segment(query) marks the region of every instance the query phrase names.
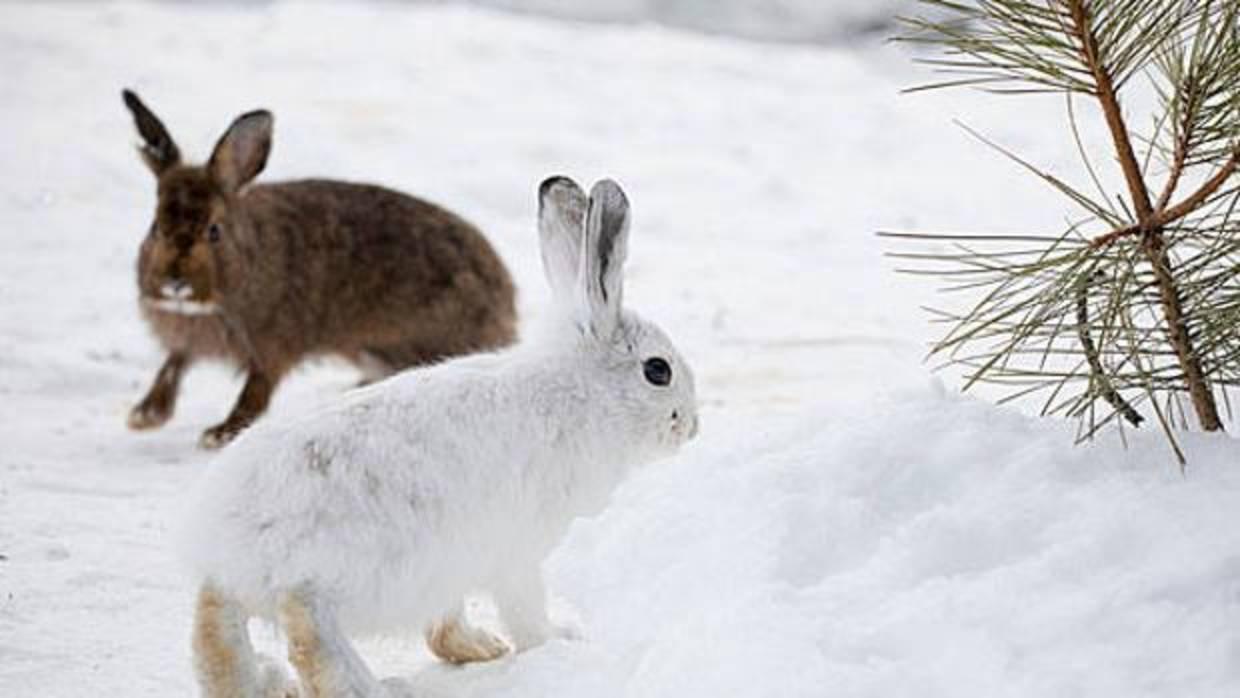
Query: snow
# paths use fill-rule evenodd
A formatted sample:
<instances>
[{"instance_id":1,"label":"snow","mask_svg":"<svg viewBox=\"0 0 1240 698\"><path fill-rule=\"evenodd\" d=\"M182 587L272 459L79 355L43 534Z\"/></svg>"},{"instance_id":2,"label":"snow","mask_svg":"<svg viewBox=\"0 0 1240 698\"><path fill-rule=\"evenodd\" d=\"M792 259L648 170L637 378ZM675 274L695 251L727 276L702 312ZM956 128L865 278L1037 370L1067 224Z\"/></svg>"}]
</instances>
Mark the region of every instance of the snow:
<instances>
[{"instance_id":1,"label":"snow","mask_svg":"<svg viewBox=\"0 0 1240 698\"><path fill-rule=\"evenodd\" d=\"M915 0L741 0L592 0L588 3L569 0L457 0L470 4L550 17L607 22L632 23L651 23L691 30L770 41L832 43L856 40L859 36L890 28L894 17L919 12Z\"/></svg>"},{"instance_id":2,"label":"snow","mask_svg":"<svg viewBox=\"0 0 1240 698\"><path fill-rule=\"evenodd\" d=\"M124 419L162 359L138 317L133 260L154 203L153 183L131 148L136 139L118 91L130 85L162 116L188 156L202 157L234 114L262 105L276 112L276 144L265 178L323 175L385 183L449 204L485 229L512 268L528 318L547 308L534 234L535 186L548 173L621 180L635 207L626 301L667 328L696 370L704 431L678 458L649 467L622 488L604 515L579 523L546 564L555 614L583 635L490 665L457 670L431 662L417 634L364 640L361 651L400 696L1231 696L1240 691L1240 480L1233 438L1186 437L1191 467L1182 478L1155 430L1073 448L1071 426L950 394L920 361L931 330L918 310L928 287L891 274L873 230L926 228L1039 232L1060 227L1066 211L1058 196L949 125L954 116L1060 175L1077 172L1073 144L1044 136L1063 121L1056 99L996 101L965 93L901 96L897 91L924 79L896 47L864 44L842 49L754 44L654 27L548 21L461 6L388 5L1 4L0 11L0 438L0 696L193 695L187 641L192 591L173 561L167 535L209 457L193 448L198 433L224 415L241 384L224 368L191 372L174 421L157 433L128 433ZM306 367L281 388L269 419L281 419L337 397L358 378L353 369L329 363ZM282 654L271 629L255 627L261 651Z\"/></svg>"},{"instance_id":3,"label":"snow","mask_svg":"<svg viewBox=\"0 0 1240 698\"><path fill-rule=\"evenodd\" d=\"M1240 569L1235 556L1234 509L1217 496L1240 484L1226 444L1200 442L1202 466L1187 483L1168 476L1153 454L1099 449L1068 451L1059 430L979 404L918 391L857 408L826 409L788 429L746 438L747 446L705 444L695 456L633 484L604 516L583 525L551 565L599 643L617 648L616 682L627 681L629 695L923 695L1225 695L1234 690L1240 658L1235 616ZM655 571L632 585L633 569Z\"/></svg>"}]
</instances>

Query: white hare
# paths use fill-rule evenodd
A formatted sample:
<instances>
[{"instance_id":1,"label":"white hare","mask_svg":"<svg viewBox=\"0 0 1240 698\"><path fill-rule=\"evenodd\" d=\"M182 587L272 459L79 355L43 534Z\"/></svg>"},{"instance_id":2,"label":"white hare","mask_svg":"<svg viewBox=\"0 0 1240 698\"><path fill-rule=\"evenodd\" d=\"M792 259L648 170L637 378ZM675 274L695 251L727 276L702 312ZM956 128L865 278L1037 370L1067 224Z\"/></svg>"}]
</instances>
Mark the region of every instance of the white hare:
<instances>
[{"instance_id":1,"label":"white hare","mask_svg":"<svg viewBox=\"0 0 1240 698\"><path fill-rule=\"evenodd\" d=\"M385 692L348 641L350 634L409 628L426 630L437 654L466 660L493 658L506 649L495 637L465 625L458 611L464 594L490 591L516 651L542 643L555 631L547 616L540 565L575 517L597 512L632 467L671 453L696 434L698 422L692 373L661 329L622 308L622 269L626 256L629 216L627 198L613 181L598 182L588 196L568 178L552 177L539 186L539 227L543 265L558 308L544 334L505 352L472 356L402 374L358 391L331 408L292 424L262 423L246 433L212 465L184 531L183 550L200 583L193 635L195 666L204 695L212 698L284 695L284 679L270 667L260 668L245 629L248 617L273 618L283 629L304 698L383 696Z\"/></svg>"}]
</instances>

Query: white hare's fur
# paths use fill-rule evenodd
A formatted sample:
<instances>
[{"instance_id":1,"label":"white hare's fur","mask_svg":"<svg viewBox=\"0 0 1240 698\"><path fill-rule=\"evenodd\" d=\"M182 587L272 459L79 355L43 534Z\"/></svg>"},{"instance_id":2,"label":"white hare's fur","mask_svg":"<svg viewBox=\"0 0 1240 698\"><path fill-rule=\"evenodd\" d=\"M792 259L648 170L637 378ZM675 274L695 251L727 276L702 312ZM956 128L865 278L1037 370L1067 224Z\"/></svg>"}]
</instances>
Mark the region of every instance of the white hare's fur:
<instances>
[{"instance_id":1,"label":"white hare's fur","mask_svg":"<svg viewBox=\"0 0 1240 698\"><path fill-rule=\"evenodd\" d=\"M672 452L697 431L693 375L659 328L621 309L621 271L627 246L627 202L615 183L599 182L588 197L567 178L551 178L540 189L540 228L544 265L559 308L542 333L506 352L468 357L400 375L357 391L332 407L291 424L262 423L242 435L212 466L183 532L183 554L207 591L224 598L242 615L279 619L289 597L298 598L325 646L344 643L342 653L327 658L340 680L312 695L367 695L376 685L339 634L425 627L454 611L465 593L491 591L518 650L544 641L550 632L538 567L575 517L596 512L632 467ZM658 356L671 368L671 383L657 386L647 378L645 361ZM204 680L205 695L229 694ZM240 686L237 695L258 694L259 687Z\"/></svg>"}]
</instances>

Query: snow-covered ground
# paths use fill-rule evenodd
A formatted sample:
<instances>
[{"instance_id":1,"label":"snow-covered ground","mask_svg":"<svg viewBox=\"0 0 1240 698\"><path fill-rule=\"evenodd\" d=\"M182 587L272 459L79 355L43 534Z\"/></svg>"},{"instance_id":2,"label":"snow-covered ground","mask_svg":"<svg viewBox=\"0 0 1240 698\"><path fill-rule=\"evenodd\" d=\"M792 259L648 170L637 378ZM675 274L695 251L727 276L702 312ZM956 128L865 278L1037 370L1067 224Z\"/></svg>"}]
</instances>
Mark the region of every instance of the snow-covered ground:
<instances>
[{"instance_id":1,"label":"snow-covered ground","mask_svg":"<svg viewBox=\"0 0 1240 698\"><path fill-rule=\"evenodd\" d=\"M209 457L193 448L198 433L226 413L240 383L222 368L191 373L174 422L150 435L126 432L124 414L150 381L161 356L137 317L132 262L154 202L153 182L132 151L135 136L118 89L133 86L165 120L187 154L201 158L234 114L261 105L276 111L276 145L265 178L323 175L383 182L450 205L486 229L515 272L525 315L537 316L545 299L533 229L535 185L550 172L620 179L633 199L635 217L627 291L631 305L665 325L697 368L704 432L680 457L640 472L601 517L580 523L546 565L558 614L580 626L584 636L481 667L454 669L430 662L417 635L366 640L363 653L401 694L421 696L1232 696L1240 694L1240 452L1230 437L1185 439L1192 466L1182 478L1156 432L1072 448L1070 427L955 396L931 379L920 360L930 332L917 308L929 289L892 275L873 232L881 227L1042 231L1060 226L1065 210L1056 196L949 125L955 115L1056 172L1073 172L1073 146L1038 134L1058 131L1063 107L1053 99L997 102L967 94L899 96L922 77L894 47L835 49L750 44L650 27L554 22L447 5L154 5L0 4L0 516L0 697L192 696L187 639L191 590L172 562L166 532ZM309 365L281 388L271 420L336 397L357 379L349 367ZM258 627L262 650L280 653L271 633Z\"/></svg>"},{"instance_id":2,"label":"snow-covered ground","mask_svg":"<svg viewBox=\"0 0 1240 698\"><path fill-rule=\"evenodd\" d=\"M426 2L458 2L543 16L629 24L650 23L717 34L769 41L820 43L835 43L862 40L868 35L890 28L895 17L918 12L915 0L589 0L420 0Z\"/></svg>"}]
</instances>

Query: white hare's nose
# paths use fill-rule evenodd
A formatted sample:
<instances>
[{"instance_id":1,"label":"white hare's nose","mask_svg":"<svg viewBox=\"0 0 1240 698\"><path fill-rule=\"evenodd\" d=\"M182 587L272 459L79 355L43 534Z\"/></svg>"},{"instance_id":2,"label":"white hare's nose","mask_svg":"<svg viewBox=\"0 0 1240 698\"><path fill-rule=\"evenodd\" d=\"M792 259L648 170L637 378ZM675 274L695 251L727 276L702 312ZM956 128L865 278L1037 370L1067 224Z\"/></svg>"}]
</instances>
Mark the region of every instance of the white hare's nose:
<instances>
[{"instance_id":1,"label":"white hare's nose","mask_svg":"<svg viewBox=\"0 0 1240 698\"><path fill-rule=\"evenodd\" d=\"M699 418L696 411L687 411L683 412L677 410L672 413L672 431L683 443L691 440L696 437L699 429Z\"/></svg>"},{"instance_id":2,"label":"white hare's nose","mask_svg":"<svg viewBox=\"0 0 1240 698\"><path fill-rule=\"evenodd\" d=\"M187 300L192 294L193 290L190 284L182 280L176 280L174 281L166 281L161 285L160 292L164 298L175 300Z\"/></svg>"}]
</instances>

